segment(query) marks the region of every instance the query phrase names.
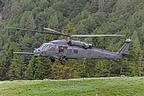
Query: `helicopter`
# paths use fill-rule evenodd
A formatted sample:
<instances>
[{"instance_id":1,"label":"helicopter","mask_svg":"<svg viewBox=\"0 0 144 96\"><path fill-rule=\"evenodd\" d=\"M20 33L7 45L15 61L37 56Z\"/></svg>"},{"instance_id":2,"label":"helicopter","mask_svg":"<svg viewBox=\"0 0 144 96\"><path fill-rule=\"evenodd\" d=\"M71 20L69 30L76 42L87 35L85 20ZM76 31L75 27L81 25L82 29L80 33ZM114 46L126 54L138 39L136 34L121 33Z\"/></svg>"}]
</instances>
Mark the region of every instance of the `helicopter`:
<instances>
[{"instance_id":1,"label":"helicopter","mask_svg":"<svg viewBox=\"0 0 144 96\"><path fill-rule=\"evenodd\" d=\"M91 44L84 42L76 40L72 40L69 38L74 37L98 37L113 36L111 37L118 36L125 36L123 35L110 34L102 35L80 35L68 34L60 32L50 28L45 28L43 29L48 30L51 32L45 31L40 32L39 30L34 30L18 28L14 28L18 30L30 31L43 33L48 34L59 35L68 37L68 39L66 40L56 40L50 41L46 43L43 43L39 48L35 48L33 52L12 52L15 54L29 55L33 55L35 57L41 56L44 57L49 58L51 62L55 62L56 59L58 59L62 65L65 65L67 59L106 59L111 60L116 59L120 59L124 57L128 57L129 58L133 57L133 55L127 53L129 48L130 42L131 44L131 39L129 38L125 40L125 42L121 48L116 52L111 52L109 51L96 48L93 47L92 44Z\"/></svg>"}]
</instances>

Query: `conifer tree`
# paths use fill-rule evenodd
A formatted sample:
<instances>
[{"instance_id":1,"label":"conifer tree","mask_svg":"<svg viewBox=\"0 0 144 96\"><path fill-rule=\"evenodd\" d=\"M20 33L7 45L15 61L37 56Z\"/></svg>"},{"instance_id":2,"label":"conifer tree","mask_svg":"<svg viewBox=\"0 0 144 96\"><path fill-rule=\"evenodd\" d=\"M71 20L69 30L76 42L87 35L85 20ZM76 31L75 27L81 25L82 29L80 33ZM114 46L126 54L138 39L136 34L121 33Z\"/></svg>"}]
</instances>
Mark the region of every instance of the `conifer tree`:
<instances>
[{"instance_id":1,"label":"conifer tree","mask_svg":"<svg viewBox=\"0 0 144 96\"><path fill-rule=\"evenodd\" d=\"M73 24L69 19L67 22L67 25L65 27L66 33L74 34L76 31L76 30Z\"/></svg>"},{"instance_id":2,"label":"conifer tree","mask_svg":"<svg viewBox=\"0 0 144 96\"><path fill-rule=\"evenodd\" d=\"M5 50L2 55L2 58L0 66L0 79L3 80L8 79L7 73L10 65L11 65L12 60L13 56L13 53L14 47L13 43L9 41L6 45L5 48Z\"/></svg>"},{"instance_id":3,"label":"conifer tree","mask_svg":"<svg viewBox=\"0 0 144 96\"><path fill-rule=\"evenodd\" d=\"M9 79L12 80L16 80L20 79L20 71L19 64L15 55L12 60L12 62L10 66L9 65L9 69L7 73Z\"/></svg>"},{"instance_id":4,"label":"conifer tree","mask_svg":"<svg viewBox=\"0 0 144 96\"><path fill-rule=\"evenodd\" d=\"M78 70L80 70L80 69L77 69L77 65L79 64L76 64L75 60L72 60L68 62L68 60L66 65L61 65L59 61L57 59L56 61L52 66L53 78L58 79L64 79L75 78L79 77L79 75Z\"/></svg>"},{"instance_id":5,"label":"conifer tree","mask_svg":"<svg viewBox=\"0 0 144 96\"><path fill-rule=\"evenodd\" d=\"M45 68L43 67L45 67L42 62L42 57L38 57L36 60L35 66L36 68L34 75L34 78L37 79L44 79L44 74L45 76L44 71L45 73Z\"/></svg>"},{"instance_id":6,"label":"conifer tree","mask_svg":"<svg viewBox=\"0 0 144 96\"><path fill-rule=\"evenodd\" d=\"M50 23L49 24L50 28L57 29L59 25L59 21L57 15L55 14L56 15L51 15L50 19Z\"/></svg>"},{"instance_id":7,"label":"conifer tree","mask_svg":"<svg viewBox=\"0 0 144 96\"><path fill-rule=\"evenodd\" d=\"M37 67L36 66L36 62L37 62L35 57L32 57L30 61L27 69L25 73L26 78L31 80L35 79L34 75L35 77L35 72Z\"/></svg>"},{"instance_id":8,"label":"conifer tree","mask_svg":"<svg viewBox=\"0 0 144 96\"><path fill-rule=\"evenodd\" d=\"M20 27L25 28L31 29L35 29L36 25L33 17L32 12L28 11L25 11L22 16L21 20L20 21Z\"/></svg>"},{"instance_id":9,"label":"conifer tree","mask_svg":"<svg viewBox=\"0 0 144 96\"><path fill-rule=\"evenodd\" d=\"M141 67L141 63L138 63L142 61L142 52L140 43L139 39L137 35L137 33L135 30L134 33L132 35L132 40L133 40L131 45L130 48L131 50L130 51L133 55L134 53L135 58L131 60L134 62L131 62L131 64L132 66L132 63L135 68L135 70L137 70ZM136 74L138 73L134 72L132 72ZM132 68L133 67L131 67L131 68ZM139 69L139 71L140 71L140 70Z\"/></svg>"}]
</instances>

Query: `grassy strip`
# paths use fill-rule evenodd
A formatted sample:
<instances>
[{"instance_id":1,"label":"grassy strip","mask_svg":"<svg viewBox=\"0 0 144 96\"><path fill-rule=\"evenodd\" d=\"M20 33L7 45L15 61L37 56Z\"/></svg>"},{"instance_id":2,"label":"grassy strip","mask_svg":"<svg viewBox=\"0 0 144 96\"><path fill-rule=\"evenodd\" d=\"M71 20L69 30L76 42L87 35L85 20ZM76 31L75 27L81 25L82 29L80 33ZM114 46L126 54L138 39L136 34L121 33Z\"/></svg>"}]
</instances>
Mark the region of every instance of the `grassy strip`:
<instances>
[{"instance_id":1,"label":"grassy strip","mask_svg":"<svg viewBox=\"0 0 144 96\"><path fill-rule=\"evenodd\" d=\"M122 77L120 78L102 78L94 79L96 78L88 79L83 79L77 80L79 79L73 80L35 80L29 81L31 80L12 81L8 81L0 82L0 96L144 96L144 78L136 77Z\"/></svg>"}]
</instances>

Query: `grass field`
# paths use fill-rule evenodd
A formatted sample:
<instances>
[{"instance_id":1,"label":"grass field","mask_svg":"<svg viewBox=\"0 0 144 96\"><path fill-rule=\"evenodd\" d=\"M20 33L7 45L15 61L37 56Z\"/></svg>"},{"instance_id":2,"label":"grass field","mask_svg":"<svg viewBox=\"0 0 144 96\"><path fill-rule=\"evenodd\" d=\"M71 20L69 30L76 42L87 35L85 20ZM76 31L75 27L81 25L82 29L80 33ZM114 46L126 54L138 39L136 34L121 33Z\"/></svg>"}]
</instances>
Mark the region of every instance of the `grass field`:
<instances>
[{"instance_id":1,"label":"grass field","mask_svg":"<svg viewBox=\"0 0 144 96\"><path fill-rule=\"evenodd\" d=\"M31 80L5 81L0 81L0 96L144 96L144 77L113 77L109 78L92 78L80 79L62 80Z\"/></svg>"}]
</instances>

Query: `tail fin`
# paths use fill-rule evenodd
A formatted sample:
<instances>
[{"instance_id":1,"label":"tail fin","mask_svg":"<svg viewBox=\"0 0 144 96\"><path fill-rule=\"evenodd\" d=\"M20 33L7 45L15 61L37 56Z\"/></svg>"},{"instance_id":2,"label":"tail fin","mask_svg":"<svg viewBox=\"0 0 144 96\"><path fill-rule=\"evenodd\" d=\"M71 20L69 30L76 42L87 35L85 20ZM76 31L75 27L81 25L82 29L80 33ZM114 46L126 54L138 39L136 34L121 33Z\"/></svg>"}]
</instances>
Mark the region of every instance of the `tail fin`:
<instances>
[{"instance_id":1,"label":"tail fin","mask_svg":"<svg viewBox=\"0 0 144 96\"><path fill-rule=\"evenodd\" d=\"M117 53L118 54L124 55L127 54L129 48L130 42L131 44L131 39L127 39L126 38L125 43L120 49Z\"/></svg>"}]
</instances>

